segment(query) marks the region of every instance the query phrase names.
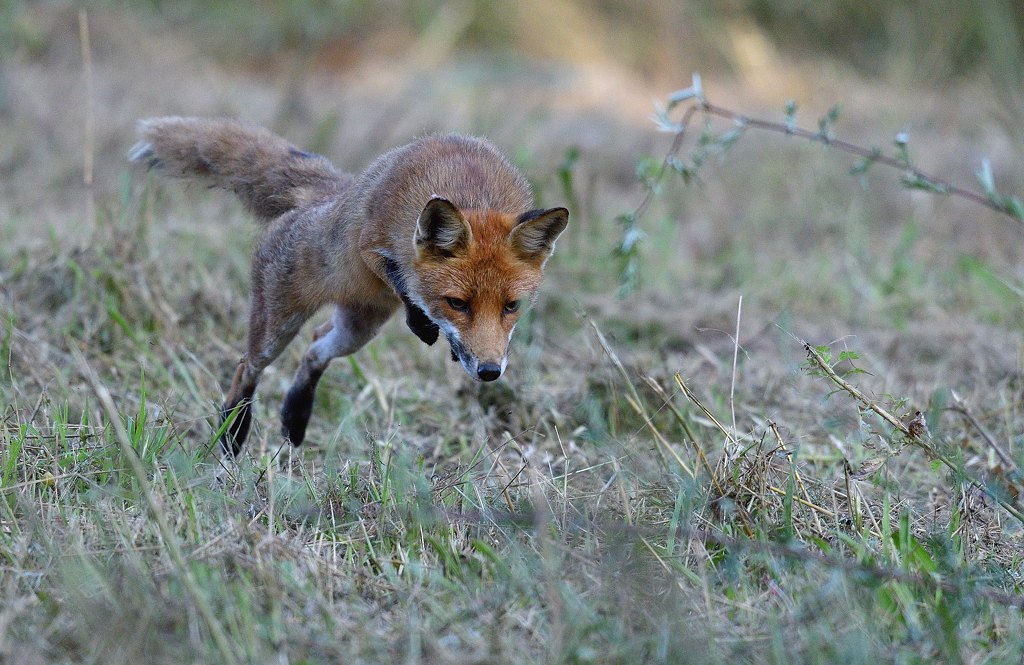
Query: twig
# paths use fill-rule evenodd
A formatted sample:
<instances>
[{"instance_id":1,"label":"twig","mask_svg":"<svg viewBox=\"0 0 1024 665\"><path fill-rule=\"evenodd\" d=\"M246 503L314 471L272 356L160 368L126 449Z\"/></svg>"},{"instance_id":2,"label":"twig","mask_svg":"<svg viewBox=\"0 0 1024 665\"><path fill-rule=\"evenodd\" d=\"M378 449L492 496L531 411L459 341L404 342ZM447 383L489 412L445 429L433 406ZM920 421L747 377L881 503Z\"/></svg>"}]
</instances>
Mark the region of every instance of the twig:
<instances>
[{"instance_id":1,"label":"twig","mask_svg":"<svg viewBox=\"0 0 1024 665\"><path fill-rule=\"evenodd\" d=\"M876 148L865 148L847 141L837 139L825 133L787 125L782 123L749 117L726 108L702 100L694 107L706 114L732 120L744 127L754 128L797 137L824 144L863 158L872 163L877 163L904 171L914 178L926 182L936 188L940 192L960 197L993 210L1001 214L1017 219L1008 207L997 202L982 194L964 188L920 170L903 160L884 155Z\"/></svg>"},{"instance_id":2,"label":"twig","mask_svg":"<svg viewBox=\"0 0 1024 665\"><path fill-rule=\"evenodd\" d=\"M810 360L831 380L865 406L877 414L892 425L909 439L912 439L910 429L899 419L868 398L855 387L840 377L816 350L807 342L803 341L804 348ZM931 448L928 444L914 440L918 445L922 445L931 453Z\"/></svg>"},{"instance_id":3,"label":"twig","mask_svg":"<svg viewBox=\"0 0 1024 665\"><path fill-rule=\"evenodd\" d=\"M938 460L956 474L963 475L963 469L948 457L940 452L932 445L926 432L923 434L908 427L904 423L870 399L838 375L812 346L804 340L803 344L809 359L818 368L833 382L852 396L859 402L891 424L904 435L907 442L920 448L928 455ZM1024 525L1024 511L1013 502L998 495L980 482L970 479L968 480L1003 507L1006 511Z\"/></svg>"},{"instance_id":4,"label":"twig","mask_svg":"<svg viewBox=\"0 0 1024 665\"><path fill-rule=\"evenodd\" d=\"M1011 475L1019 477L1020 473L1020 469L1014 460L1002 448L995 440L993 436L986 430L956 393L954 391L953 396L956 406L949 409L960 414L975 428L1000 459Z\"/></svg>"},{"instance_id":5,"label":"twig","mask_svg":"<svg viewBox=\"0 0 1024 665\"><path fill-rule=\"evenodd\" d=\"M78 16L81 50L85 99L84 110L84 142L83 165L83 184L86 190L86 224L93 224L95 220L95 194L93 186L94 166L95 120L94 116L93 103L94 92L90 35L87 10L82 7Z\"/></svg>"},{"instance_id":6,"label":"twig","mask_svg":"<svg viewBox=\"0 0 1024 665\"><path fill-rule=\"evenodd\" d=\"M673 133L672 143L661 161L660 167L635 208L625 216L635 224L646 212L657 194L658 186L674 164L678 164L678 155L683 146L686 134L695 114L699 113L733 121L741 129L757 129L818 142L862 158L864 166L876 163L905 172L908 181L922 184L932 192L952 195L985 207L1019 222L1024 222L1024 207L1018 199L997 194L991 181L991 174L986 161L978 177L987 190L982 193L965 188L921 170L913 165L906 153L897 157L886 156L877 148L867 148L832 136L825 125L817 131L796 126L792 118L785 123L756 118L709 102L704 95L699 75L695 74L692 87L677 92L670 96L668 110L658 114L656 120L663 129ZM668 111L684 102L690 102L677 124L668 120ZM905 142L900 144L905 150Z\"/></svg>"}]
</instances>

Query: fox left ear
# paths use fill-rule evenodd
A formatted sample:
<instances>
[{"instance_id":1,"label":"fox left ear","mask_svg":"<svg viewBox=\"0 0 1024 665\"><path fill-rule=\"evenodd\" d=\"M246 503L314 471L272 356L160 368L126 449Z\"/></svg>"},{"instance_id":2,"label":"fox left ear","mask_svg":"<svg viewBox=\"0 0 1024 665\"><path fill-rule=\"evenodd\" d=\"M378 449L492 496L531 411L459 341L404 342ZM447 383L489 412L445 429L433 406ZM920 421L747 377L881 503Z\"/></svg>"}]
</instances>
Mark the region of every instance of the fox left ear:
<instances>
[{"instance_id":1,"label":"fox left ear","mask_svg":"<svg viewBox=\"0 0 1024 665\"><path fill-rule=\"evenodd\" d=\"M529 260L543 262L548 258L554 249L555 241L567 226L569 213L566 208L558 207L557 208L533 210L522 214L519 218L509 237L513 247L520 255Z\"/></svg>"},{"instance_id":2,"label":"fox left ear","mask_svg":"<svg viewBox=\"0 0 1024 665\"><path fill-rule=\"evenodd\" d=\"M414 244L418 252L429 252L444 256L451 256L465 249L472 240L472 233L468 223L455 205L443 198L435 197L428 202L418 218L414 236Z\"/></svg>"}]
</instances>

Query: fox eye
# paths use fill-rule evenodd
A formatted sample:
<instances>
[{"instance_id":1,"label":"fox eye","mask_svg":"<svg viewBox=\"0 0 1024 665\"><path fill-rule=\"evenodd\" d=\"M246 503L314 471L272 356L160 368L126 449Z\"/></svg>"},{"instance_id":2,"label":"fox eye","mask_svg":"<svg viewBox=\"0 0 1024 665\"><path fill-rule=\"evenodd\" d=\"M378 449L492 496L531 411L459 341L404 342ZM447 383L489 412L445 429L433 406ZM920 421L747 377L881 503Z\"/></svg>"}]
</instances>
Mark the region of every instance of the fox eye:
<instances>
[{"instance_id":1,"label":"fox eye","mask_svg":"<svg viewBox=\"0 0 1024 665\"><path fill-rule=\"evenodd\" d=\"M506 314L511 314L516 312L520 309L521 301L517 300L512 301L508 302L504 305L503 312Z\"/></svg>"},{"instance_id":2,"label":"fox eye","mask_svg":"<svg viewBox=\"0 0 1024 665\"><path fill-rule=\"evenodd\" d=\"M458 298L452 297L448 297L444 300L446 300L447 304L453 309L457 311L464 312L468 312L470 307L468 301Z\"/></svg>"}]
</instances>

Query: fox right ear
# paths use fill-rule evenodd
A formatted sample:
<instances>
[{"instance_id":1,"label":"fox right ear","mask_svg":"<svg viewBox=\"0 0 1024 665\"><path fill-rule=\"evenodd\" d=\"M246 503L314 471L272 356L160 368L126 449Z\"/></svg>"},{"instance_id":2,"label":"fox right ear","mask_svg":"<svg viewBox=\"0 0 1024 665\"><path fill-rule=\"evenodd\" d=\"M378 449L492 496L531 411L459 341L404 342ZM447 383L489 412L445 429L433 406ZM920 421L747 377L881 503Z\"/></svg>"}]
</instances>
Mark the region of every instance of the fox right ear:
<instances>
[{"instance_id":1,"label":"fox right ear","mask_svg":"<svg viewBox=\"0 0 1024 665\"><path fill-rule=\"evenodd\" d=\"M414 236L414 245L418 253L425 253L443 256L451 256L467 248L472 240L472 233L469 225L457 208L446 199L435 197L428 202L418 218Z\"/></svg>"},{"instance_id":2,"label":"fox right ear","mask_svg":"<svg viewBox=\"0 0 1024 665\"><path fill-rule=\"evenodd\" d=\"M566 227L568 222L568 212L567 208L556 208L532 210L521 215L509 236L513 246L519 254L528 260L539 261L542 265L550 255L554 248L555 241Z\"/></svg>"}]
</instances>

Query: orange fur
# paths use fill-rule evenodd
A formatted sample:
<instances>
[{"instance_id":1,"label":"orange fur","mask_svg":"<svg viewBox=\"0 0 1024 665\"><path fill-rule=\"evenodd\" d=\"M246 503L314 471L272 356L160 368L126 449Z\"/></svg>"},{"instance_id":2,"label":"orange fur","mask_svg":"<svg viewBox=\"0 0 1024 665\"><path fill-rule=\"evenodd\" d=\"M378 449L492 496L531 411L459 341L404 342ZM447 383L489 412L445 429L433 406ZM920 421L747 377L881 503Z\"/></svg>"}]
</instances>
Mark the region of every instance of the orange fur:
<instances>
[{"instance_id":1,"label":"orange fur","mask_svg":"<svg viewBox=\"0 0 1024 665\"><path fill-rule=\"evenodd\" d=\"M226 450L237 454L252 422L250 404L262 370L282 352L308 318L325 305L334 305L332 320L319 327L282 406L282 433L296 446L303 440L317 382L331 359L355 352L374 336L381 325L404 303L410 328L429 344L442 332L452 347L452 354L475 380L494 380L504 371L511 332L524 307L535 300L545 263L569 218L566 209L533 210L531 189L522 174L486 140L458 135L428 136L383 154L358 177L339 172L323 157L303 152L266 130L231 121L188 118L158 118L140 122L140 140L128 156L168 175L205 180L235 193L267 228L254 256L248 349L236 372L223 409L224 417L233 419L223 443Z\"/></svg>"}]
</instances>

